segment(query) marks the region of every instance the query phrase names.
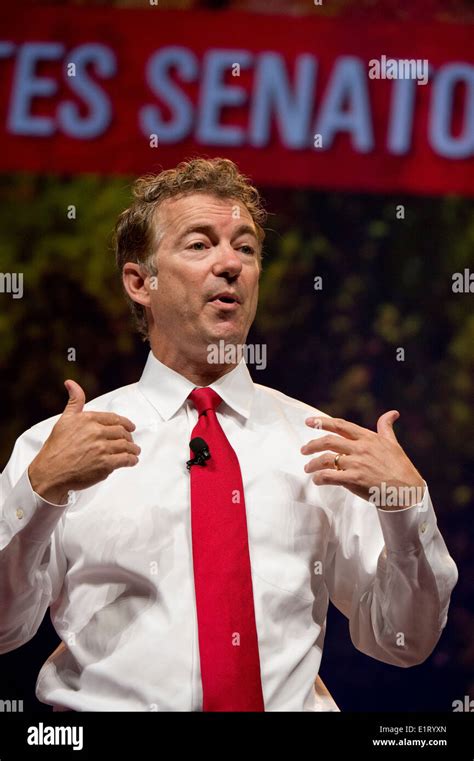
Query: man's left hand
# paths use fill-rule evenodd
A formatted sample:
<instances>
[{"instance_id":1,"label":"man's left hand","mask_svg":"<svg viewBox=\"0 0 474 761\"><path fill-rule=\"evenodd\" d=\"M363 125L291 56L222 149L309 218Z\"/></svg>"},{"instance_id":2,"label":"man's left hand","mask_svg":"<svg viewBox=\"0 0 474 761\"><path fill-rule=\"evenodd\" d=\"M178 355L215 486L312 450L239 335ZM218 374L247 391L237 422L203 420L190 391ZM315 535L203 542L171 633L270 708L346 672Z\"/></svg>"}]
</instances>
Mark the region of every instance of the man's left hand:
<instances>
[{"instance_id":1,"label":"man's left hand","mask_svg":"<svg viewBox=\"0 0 474 761\"><path fill-rule=\"evenodd\" d=\"M398 442L393 429L393 424L399 417L398 411L392 410L385 413L377 420L377 433L340 418L324 417L311 417L305 421L308 426L325 430L327 434L309 442L301 448L301 454L313 454L319 452L325 453L309 461L305 466L306 473L314 473L312 480L316 485L341 485L363 499L373 501L374 491L390 488L389 493L394 494L393 486L399 495L411 494L414 490L409 487L418 487L415 492L423 494L424 482L421 476ZM417 503L418 499L409 499L407 505L402 495L397 501L390 500L388 505L378 504L382 509L392 510L405 508Z\"/></svg>"}]
</instances>

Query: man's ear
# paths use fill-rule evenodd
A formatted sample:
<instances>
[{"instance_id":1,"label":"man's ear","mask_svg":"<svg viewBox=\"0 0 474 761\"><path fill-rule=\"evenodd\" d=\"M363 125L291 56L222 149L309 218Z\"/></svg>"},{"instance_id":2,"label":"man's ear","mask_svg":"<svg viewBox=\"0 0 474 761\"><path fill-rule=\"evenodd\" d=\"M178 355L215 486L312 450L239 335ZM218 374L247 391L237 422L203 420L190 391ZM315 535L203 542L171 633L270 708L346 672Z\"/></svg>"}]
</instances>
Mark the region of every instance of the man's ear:
<instances>
[{"instance_id":1,"label":"man's ear","mask_svg":"<svg viewBox=\"0 0 474 761\"><path fill-rule=\"evenodd\" d=\"M128 262L124 264L122 272L122 279L124 287L130 299L146 307L150 307L150 279L156 280L156 276L151 276L142 265L135 262Z\"/></svg>"}]
</instances>

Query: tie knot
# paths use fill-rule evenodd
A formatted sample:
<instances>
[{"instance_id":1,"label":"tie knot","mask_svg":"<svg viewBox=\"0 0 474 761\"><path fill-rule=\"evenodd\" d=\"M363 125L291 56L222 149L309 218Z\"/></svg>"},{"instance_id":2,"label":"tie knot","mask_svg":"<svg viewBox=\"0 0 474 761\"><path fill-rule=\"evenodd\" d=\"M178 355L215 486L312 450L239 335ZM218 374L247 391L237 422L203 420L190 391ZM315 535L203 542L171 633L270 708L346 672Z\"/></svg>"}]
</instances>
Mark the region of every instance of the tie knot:
<instances>
[{"instance_id":1,"label":"tie knot","mask_svg":"<svg viewBox=\"0 0 474 761\"><path fill-rule=\"evenodd\" d=\"M211 408L214 412L222 401L222 400L218 393L209 387L205 387L201 388L196 388L190 393L188 398L192 401L199 414L200 415Z\"/></svg>"}]
</instances>

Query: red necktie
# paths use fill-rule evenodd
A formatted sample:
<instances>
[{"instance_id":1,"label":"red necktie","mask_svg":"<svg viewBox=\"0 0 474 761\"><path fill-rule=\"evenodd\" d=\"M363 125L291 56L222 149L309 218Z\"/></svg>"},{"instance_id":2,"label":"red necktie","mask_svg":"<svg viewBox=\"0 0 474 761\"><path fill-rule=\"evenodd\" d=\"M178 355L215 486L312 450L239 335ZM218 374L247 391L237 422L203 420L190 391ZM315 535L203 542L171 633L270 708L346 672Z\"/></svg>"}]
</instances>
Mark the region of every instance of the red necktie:
<instances>
[{"instance_id":1,"label":"red necktie","mask_svg":"<svg viewBox=\"0 0 474 761\"><path fill-rule=\"evenodd\" d=\"M206 387L193 390L189 396L200 416L191 436L204 438L211 456L203 466L195 464L190 467L191 489L191 516L194 574L204 711L264 711L257 633L256 627L243 485L238 459L217 419L216 410L222 399L213 389Z\"/></svg>"}]
</instances>

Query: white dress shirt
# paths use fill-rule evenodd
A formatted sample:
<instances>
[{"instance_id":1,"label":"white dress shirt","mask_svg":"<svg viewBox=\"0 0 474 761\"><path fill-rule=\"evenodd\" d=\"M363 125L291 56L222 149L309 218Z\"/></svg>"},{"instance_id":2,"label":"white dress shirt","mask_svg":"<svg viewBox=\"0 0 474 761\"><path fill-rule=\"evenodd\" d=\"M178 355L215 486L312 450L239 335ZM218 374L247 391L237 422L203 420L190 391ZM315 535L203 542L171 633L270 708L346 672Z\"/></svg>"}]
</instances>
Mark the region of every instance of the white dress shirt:
<instances>
[{"instance_id":1,"label":"white dress shirt","mask_svg":"<svg viewBox=\"0 0 474 761\"><path fill-rule=\"evenodd\" d=\"M116 470L102 483L77 493L77 500L68 506L53 506L33 492L26 471L59 417L50 418L30 428L17 441L1 480L0 539L0 652L8 652L29 641L38 630L47 608L62 643L41 668L36 687L37 698L47 704L81 711L202 711L202 701L190 523L189 442L198 414L188 398L194 384L150 355L140 381L106 394L86 404L86 410L117 412L135 422L134 440L141 448L139 465ZM383 511L339 486L316 486L303 468L309 457L300 454L301 445L325 432L305 426L305 417L321 412L278 391L253 382L244 361L210 386L224 399L216 415L239 459L243 478L264 702L267 711L305 711L338 710L333 702L315 692L314 682L320 666L329 598L349 619L351 640L358 650L386 663L408 666L422 662L432 651L446 622L450 593L457 580L457 570L438 529L427 486L421 503L402 510Z\"/></svg>"}]
</instances>

